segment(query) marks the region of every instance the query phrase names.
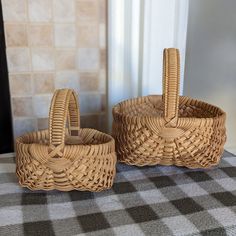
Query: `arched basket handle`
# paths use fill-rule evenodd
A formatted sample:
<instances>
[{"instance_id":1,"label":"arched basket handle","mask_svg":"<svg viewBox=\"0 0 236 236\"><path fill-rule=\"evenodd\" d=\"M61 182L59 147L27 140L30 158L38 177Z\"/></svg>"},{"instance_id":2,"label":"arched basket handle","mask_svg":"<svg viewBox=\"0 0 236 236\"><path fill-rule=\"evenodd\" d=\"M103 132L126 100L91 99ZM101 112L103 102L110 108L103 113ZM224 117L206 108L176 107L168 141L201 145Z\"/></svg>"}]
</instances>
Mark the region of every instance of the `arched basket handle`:
<instances>
[{"instance_id":1,"label":"arched basket handle","mask_svg":"<svg viewBox=\"0 0 236 236\"><path fill-rule=\"evenodd\" d=\"M180 72L180 63L179 50L174 48L170 48L168 49L164 49L163 56L163 91L164 113L164 118L166 121L166 127L176 127L177 125L178 118L179 100L179 94Z\"/></svg>"},{"instance_id":2,"label":"arched basket handle","mask_svg":"<svg viewBox=\"0 0 236 236\"><path fill-rule=\"evenodd\" d=\"M49 115L49 153L50 157L62 157L65 144L66 126L67 119L68 121L68 128L70 136L78 136L78 132L80 128L80 118L78 100L77 96L74 90L68 89L60 89L55 91L51 103Z\"/></svg>"}]
</instances>

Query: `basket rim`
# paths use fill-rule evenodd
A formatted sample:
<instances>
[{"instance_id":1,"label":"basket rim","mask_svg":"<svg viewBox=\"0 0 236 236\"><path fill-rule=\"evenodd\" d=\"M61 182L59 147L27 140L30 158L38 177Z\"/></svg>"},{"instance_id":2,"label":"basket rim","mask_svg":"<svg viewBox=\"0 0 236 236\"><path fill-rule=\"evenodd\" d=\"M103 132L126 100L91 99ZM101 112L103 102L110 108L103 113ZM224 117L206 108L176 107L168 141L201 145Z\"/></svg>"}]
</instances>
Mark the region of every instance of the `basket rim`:
<instances>
[{"instance_id":1,"label":"basket rim","mask_svg":"<svg viewBox=\"0 0 236 236\"><path fill-rule=\"evenodd\" d=\"M98 133L99 133L105 137L109 139L107 140L109 141L98 144L69 144L71 145L65 144L65 148L68 146L73 147L82 146L91 148L101 146L99 147L110 145L108 146L116 148L115 147L115 142L114 138L110 135L100 131L90 128L82 128L79 130L92 131ZM33 142L29 143L23 142L22 138L23 139L26 138L30 135L33 135L39 133L48 133L49 136L49 132L48 129L44 129L42 130L29 132L25 133L22 135L17 137L16 140L16 144L31 145L33 144L36 145L48 147L50 145L41 143L35 143Z\"/></svg>"},{"instance_id":2,"label":"basket rim","mask_svg":"<svg viewBox=\"0 0 236 236\"><path fill-rule=\"evenodd\" d=\"M120 106L123 105L128 102L134 102L134 104L137 100L144 99L148 99L151 97L156 97L161 99L162 97L162 95L157 95L153 94L153 95L142 96L124 100L116 104L112 109L113 117L119 116L123 118L128 118L138 120L142 120L148 118L163 120L164 118L163 116L159 116L147 115L136 116L128 114L124 114L124 113L119 111ZM217 119L224 118L226 117L226 113L220 108L216 106L200 100L191 98L187 96L179 96L181 100L182 99L188 99L189 101L191 100L192 102L201 103L204 105L212 107L212 108L217 110L219 113L219 115L218 116L208 117L178 117L178 120L184 120L193 119L197 121L198 120L205 119L209 121L213 119Z\"/></svg>"}]
</instances>

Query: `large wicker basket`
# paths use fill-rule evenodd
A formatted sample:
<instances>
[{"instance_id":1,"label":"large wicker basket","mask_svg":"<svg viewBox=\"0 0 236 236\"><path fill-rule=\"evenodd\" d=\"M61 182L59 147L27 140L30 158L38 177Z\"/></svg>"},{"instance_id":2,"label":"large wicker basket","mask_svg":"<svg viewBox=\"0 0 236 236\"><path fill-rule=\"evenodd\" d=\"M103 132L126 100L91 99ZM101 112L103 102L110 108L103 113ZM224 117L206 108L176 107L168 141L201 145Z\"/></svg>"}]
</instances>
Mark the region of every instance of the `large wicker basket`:
<instances>
[{"instance_id":1,"label":"large wicker basket","mask_svg":"<svg viewBox=\"0 0 236 236\"><path fill-rule=\"evenodd\" d=\"M80 129L79 106L78 108L77 96L73 90L66 89L56 90L51 103L49 118L49 130L45 130L36 132L28 133L16 139L16 162L17 164L16 173L19 178L19 182L23 187L27 187L32 190L50 190L55 189L63 191L78 190L99 191L110 188L112 186L114 178L116 172L115 167L116 163L115 144L114 139L108 135L93 129ZM65 127L68 122L68 129Z\"/></svg>"},{"instance_id":2,"label":"large wicker basket","mask_svg":"<svg viewBox=\"0 0 236 236\"><path fill-rule=\"evenodd\" d=\"M169 165L185 166L189 168L206 168L219 164L226 138L225 121L226 115L221 109L201 101L196 100L183 96L179 96L179 82L180 76L179 53L177 49L172 48L164 50L163 73L163 96L154 95L136 98L124 101L116 105L113 109L113 135L116 141L116 150L119 161L124 162L128 164L141 166L158 164Z\"/></svg>"}]
</instances>

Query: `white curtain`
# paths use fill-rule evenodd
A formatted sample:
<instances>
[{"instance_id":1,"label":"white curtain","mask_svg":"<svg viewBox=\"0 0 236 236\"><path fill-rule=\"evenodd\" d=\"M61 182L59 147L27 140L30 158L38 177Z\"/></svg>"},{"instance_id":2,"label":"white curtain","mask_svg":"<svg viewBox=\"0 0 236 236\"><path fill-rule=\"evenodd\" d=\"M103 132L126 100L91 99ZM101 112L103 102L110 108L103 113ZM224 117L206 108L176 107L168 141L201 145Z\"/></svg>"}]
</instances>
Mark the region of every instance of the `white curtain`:
<instances>
[{"instance_id":1,"label":"white curtain","mask_svg":"<svg viewBox=\"0 0 236 236\"><path fill-rule=\"evenodd\" d=\"M188 7L188 0L108 0L108 7L108 83L109 127L111 127L112 119L111 109L116 103L129 98L151 94L161 94L162 90L162 53L164 48L175 47L180 48L181 58L181 94L183 89L183 81L185 54L186 37L187 29Z\"/></svg>"}]
</instances>

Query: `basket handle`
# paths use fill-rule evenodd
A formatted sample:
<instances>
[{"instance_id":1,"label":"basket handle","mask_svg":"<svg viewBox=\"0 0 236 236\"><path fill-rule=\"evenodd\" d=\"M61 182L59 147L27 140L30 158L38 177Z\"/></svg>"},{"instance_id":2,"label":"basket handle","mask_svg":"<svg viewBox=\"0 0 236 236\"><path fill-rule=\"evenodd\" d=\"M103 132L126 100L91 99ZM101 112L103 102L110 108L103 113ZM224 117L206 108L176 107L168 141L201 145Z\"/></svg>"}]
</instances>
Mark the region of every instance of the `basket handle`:
<instances>
[{"instance_id":1,"label":"basket handle","mask_svg":"<svg viewBox=\"0 0 236 236\"><path fill-rule=\"evenodd\" d=\"M180 63L179 50L174 48L167 48L169 49L164 49L163 54L163 92L164 112L164 118L166 121L166 127L176 127L177 125L178 118L179 98L179 94L180 72Z\"/></svg>"},{"instance_id":2,"label":"basket handle","mask_svg":"<svg viewBox=\"0 0 236 236\"><path fill-rule=\"evenodd\" d=\"M78 136L78 132L80 128L80 121L79 110L78 99L76 94L74 90L70 89L57 89L54 94L51 103L49 115L49 157L61 157L63 154L65 143L66 123L68 119L68 126L69 134L74 136Z\"/></svg>"}]
</instances>

